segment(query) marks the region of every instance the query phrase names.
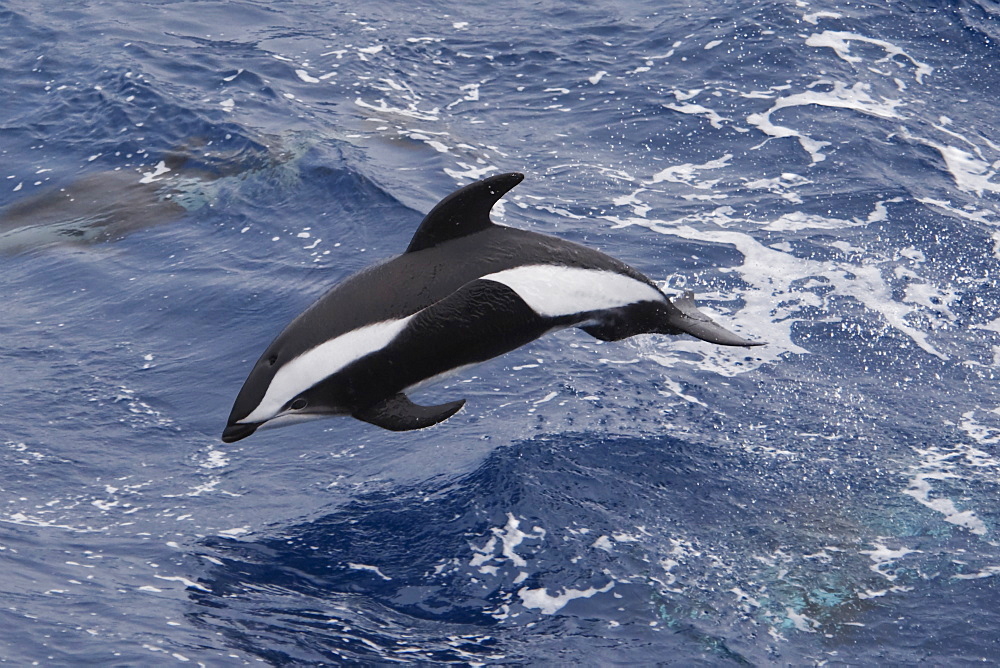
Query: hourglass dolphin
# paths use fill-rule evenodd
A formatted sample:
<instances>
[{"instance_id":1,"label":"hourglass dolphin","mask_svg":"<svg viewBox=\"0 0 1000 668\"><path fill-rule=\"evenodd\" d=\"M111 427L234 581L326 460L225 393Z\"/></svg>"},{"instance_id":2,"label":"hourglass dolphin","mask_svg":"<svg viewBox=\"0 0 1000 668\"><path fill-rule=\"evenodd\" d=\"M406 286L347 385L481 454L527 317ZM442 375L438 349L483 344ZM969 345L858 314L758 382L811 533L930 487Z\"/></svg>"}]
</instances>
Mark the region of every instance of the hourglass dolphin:
<instances>
[{"instance_id":1,"label":"hourglass dolphin","mask_svg":"<svg viewBox=\"0 0 1000 668\"><path fill-rule=\"evenodd\" d=\"M59 188L43 188L0 210L0 254L8 255L59 244L91 244L117 240L135 231L175 221L211 202L222 179L242 178L258 170L288 160L287 152L265 146L253 150L209 152L203 141L192 138L189 145L166 153L157 165L143 169L120 169L85 174Z\"/></svg>"},{"instance_id":2,"label":"hourglass dolphin","mask_svg":"<svg viewBox=\"0 0 1000 668\"><path fill-rule=\"evenodd\" d=\"M463 187L445 198L424 218L404 254L355 274L329 291L285 328L256 362L237 397L222 438L229 443L246 437L262 426L278 426L315 418L345 414L395 432L424 428L448 419L464 405L464 399L435 406L418 406L406 395L412 388L458 368L481 362L515 349L553 330L574 326L601 340L615 341L643 333L688 334L712 343L734 346L759 346L726 330L695 309L692 293L670 299L641 273L622 262L591 248L543 234L497 225L489 219L493 205L524 178L520 173L500 174Z\"/></svg>"}]
</instances>

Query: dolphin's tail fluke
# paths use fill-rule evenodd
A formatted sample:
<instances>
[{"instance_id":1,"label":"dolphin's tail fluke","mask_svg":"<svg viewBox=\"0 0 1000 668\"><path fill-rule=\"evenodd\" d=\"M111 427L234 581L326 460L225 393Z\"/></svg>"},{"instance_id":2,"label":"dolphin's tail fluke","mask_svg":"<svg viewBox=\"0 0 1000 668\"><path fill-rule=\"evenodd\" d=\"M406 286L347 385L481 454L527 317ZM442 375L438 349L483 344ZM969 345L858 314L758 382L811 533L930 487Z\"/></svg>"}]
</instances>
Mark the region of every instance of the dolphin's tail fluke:
<instances>
[{"instance_id":1,"label":"dolphin's tail fluke","mask_svg":"<svg viewBox=\"0 0 1000 668\"><path fill-rule=\"evenodd\" d=\"M681 297L671 299L670 302L674 308L669 310L665 324L670 331L664 333L686 333L705 341L719 345L753 347L766 344L765 342L747 340L722 327L696 308L693 292L685 292Z\"/></svg>"}]
</instances>

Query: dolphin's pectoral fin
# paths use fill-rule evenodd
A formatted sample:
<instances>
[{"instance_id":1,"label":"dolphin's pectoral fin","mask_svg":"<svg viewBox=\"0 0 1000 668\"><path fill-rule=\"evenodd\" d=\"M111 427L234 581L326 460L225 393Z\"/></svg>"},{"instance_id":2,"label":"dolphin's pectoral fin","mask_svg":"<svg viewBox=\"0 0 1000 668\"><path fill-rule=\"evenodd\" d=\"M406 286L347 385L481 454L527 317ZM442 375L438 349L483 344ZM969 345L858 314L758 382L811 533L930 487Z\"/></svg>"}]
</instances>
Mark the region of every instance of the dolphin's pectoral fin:
<instances>
[{"instance_id":1,"label":"dolphin's pectoral fin","mask_svg":"<svg viewBox=\"0 0 1000 668\"><path fill-rule=\"evenodd\" d=\"M421 406L414 403L403 393L399 393L391 397L364 409L352 413L352 417L385 429L395 431L405 431L425 428L446 420L457 412L465 404L465 400L460 400L436 406Z\"/></svg>"},{"instance_id":2,"label":"dolphin's pectoral fin","mask_svg":"<svg viewBox=\"0 0 1000 668\"><path fill-rule=\"evenodd\" d=\"M667 325L671 328L691 335L702 340L720 345L752 347L765 344L765 342L754 342L743 338L717 324L706 315L697 309L695 305L693 292L685 292L682 297L669 300L676 310L672 310L667 319Z\"/></svg>"}]
</instances>

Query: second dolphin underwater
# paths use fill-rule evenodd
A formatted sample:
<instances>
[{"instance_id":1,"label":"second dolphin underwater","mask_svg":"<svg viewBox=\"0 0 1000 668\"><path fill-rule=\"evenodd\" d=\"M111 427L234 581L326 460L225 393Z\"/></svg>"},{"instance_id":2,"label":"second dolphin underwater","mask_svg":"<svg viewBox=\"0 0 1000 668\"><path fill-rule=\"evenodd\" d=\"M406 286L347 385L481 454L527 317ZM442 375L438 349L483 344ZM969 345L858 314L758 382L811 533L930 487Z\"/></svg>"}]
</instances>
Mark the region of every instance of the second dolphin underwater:
<instances>
[{"instance_id":1,"label":"second dolphin underwater","mask_svg":"<svg viewBox=\"0 0 1000 668\"><path fill-rule=\"evenodd\" d=\"M615 341L643 333L688 334L712 343L733 346L761 346L724 329L695 308L692 293L669 299L645 276L624 263L598 251L555 237L494 224L489 217L493 205L525 177L509 172L481 180L453 192L426 214L404 254L355 274L334 287L288 325L256 361L234 404L221 440L234 443L263 426L279 426L312 419L345 414L395 432L423 428L448 419L464 405L464 399L432 407L416 405L405 394L414 387L448 372L507 353L553 330L574 326L603 341Z\"/></svg>"}]
</instances>

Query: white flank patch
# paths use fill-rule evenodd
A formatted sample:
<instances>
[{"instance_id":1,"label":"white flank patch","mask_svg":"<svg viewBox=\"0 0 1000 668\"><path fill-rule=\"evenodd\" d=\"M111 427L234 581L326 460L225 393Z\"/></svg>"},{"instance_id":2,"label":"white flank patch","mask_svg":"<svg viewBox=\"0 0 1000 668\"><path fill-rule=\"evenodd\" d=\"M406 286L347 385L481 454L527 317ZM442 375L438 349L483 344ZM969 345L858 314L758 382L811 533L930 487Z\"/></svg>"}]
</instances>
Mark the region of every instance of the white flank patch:
<instances>
[{"instance_id":1,"label":"white flank patch","mask_svg":"<svg viewBox=\"0 0 1000 668\"><path fill-rule=\"evenodd\" d=\"M413 316L397 320L379 322L356 329L321 344L303 353L281 367L273 378L261 402L253 412L238 422L243 423L263 422L275 417L286 403L302 392L366 355L385 347L403 330Z\"/></svg>"},{"instance_id":2,"label":"white flank patch","mask_svg":"<svg viewBox=\"0 0 1000 668\"><path fill-rule=\"evenodd\" d=\"M654 287L625 275L612 272L554 265L527 265L483 276L483 278L503 284L514 290L535 312L544 317L555 317L616 308L643 301L664 301L664 296Z\"/></svg>"}]
</instances>

